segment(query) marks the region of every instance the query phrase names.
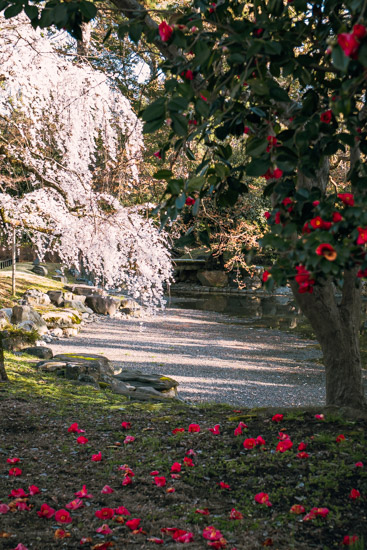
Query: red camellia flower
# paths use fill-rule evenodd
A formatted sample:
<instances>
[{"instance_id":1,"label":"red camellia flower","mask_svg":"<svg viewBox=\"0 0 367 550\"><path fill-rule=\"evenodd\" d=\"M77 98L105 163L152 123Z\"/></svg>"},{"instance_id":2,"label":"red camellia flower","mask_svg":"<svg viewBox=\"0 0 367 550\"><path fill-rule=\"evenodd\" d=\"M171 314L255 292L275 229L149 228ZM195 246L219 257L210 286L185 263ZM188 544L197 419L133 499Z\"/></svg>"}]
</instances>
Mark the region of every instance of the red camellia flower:
<instances>
[{"instance_id":1,"label":"red camellia flower","mask_svg":"<svg viewBox=\"0 0 367 550\"><path fill-rule=\"evenodd\" d=\"M221 489L224 489L231 490L230 485L222 481L220 482L218 483L220 484L218 484Z\"/></svg>"},{"instance_id":2,"label":"red camellia flower","mask_svg":"<svg viewBox=\"0 0 367 550\"><path fill-rule=\"evenodd\" d=\"M126 486L132 484L133 482L132 478L127 474L126 473L122 482L122 486Z\"/></svg>"},{"instance_id":3,"label":"red camellia flower","mask_svg":"<svg viewBox=\"0 0 367 550\"><path fill-rule=\"evenodd\" d=\"M322 113L321 113L320 117L320 121L324 123L328 124L331 122L332 116L332 112L330 109L326 111Z\"/></svg>"},{"instance_id":4,"label":"red camellia flower","mask_svg":"<svg viewBox=\"0 0 367 550\"><path fill-rule=\"evenodd\" d=\"M250 128L247 126L245 126L244 129L244 134L248 135L250 132Z\"/></svg>"},{"instance_id":5,"label":"red camellia flower","mask_svg":"<svg viewBox=\"0 0 367 550\"><path fill-rule=\"evenodd\" d=\"M166 493L173 493L175 492L175 488L174 487L170 487L166 489Z\"/></svg>"},{"instance_id":6,"label":"red camellia flower","mask_svg":"<svg viewBox=\"0 0 367 550\"><path fill-rule=\"evenodd\" d=\"M345 205L350 206L354 206L354 195L351 193L338 193L337 196Z\"/></svg>"},{"instance_id":7,"label":"red camellia flower","mask_svg":"<svg viewBox=\"0 0 367 550\"><path fill-rule=\"evenodd\" d=\"M261 437L263 436L257 436L256 440L254 441L256 441L256 445L263 446L266 444L265 440Z\"/></svg>"},{"instance_id":8,"label":"red camellia flower","mask_svg":"<svg viewBox=\"0 0 367 550\"><path fill-rule=\"evenodd\" d=\"M272 421L275 422L281 422L283 419L284 415L282 414L276 414L272 417Z\"/></svg>"},{"instance_id":9,"label":"red camellia flower","mask_svg":"<svg viewBox=\"0 0 367 550\"><path fill-rule=\"evenodd\" d=\"M0 503L0 514L4 514L8 513L10 509L8 505L2 503L1 505Z\"/></svg>"},{"instance_id":10,"label":"red camellia flower","mask_svg":"<svg viewBox=\"0 0 367 550\"><path fill-rule=\"evenodd\" d=\"M185 429L183 428L174 428L176 429L172 430L172 434L175 435L176 433L180 433L185 431Z\"/></svg>"},{"instance_id":11,"label":"red camellia flower","mask_svg":"<svg viewBox=\"0 0 367 550\"><path fill-rule=\"evenodd\" d=\"M355 463L355 467L359 467L362 468L364 467L363 462L360 461Z\"/></svg>"},{"instance_id":12,"label":"red camellia flower","mask_svg":"<svg viewBox=\"0 0 367 550\"><path fill-rule=\"evenodd\" d=\"M82 507L84 507L83 501L81 499L77 498L70 502L71 503L66 504L66 508L70 510L73 510L78 509Z\"/></svg>"},{"instance_id":13,"label":"red camellia flower","mask_svg":"<svg viewBox=\"0 0 367 550\"><path fill-rule=\"evenodd\" d=\"M135 441L135 437L133 436L127 436L124 440L124 442L123 442L125 445L131 443Z\"/></svg>"},{"instance_id":14,"label":"red camellia flower","mask_svg":"<svg viewBox=\"0 0 367 550\"><path fill-rule=\"evenodd\" d=\"M276 168L273 170L269 168L265 174L263 174L263 176L266 180L273 179L278 179L282 177L283 173L282 169Z\"/></svg>"},{"instance_id":15,"label":"red camellia flower","mask_svg":"<svg viewBox=\"0 0 367 550\"><path fill-rule=\"evenodd\" d=\"M266 270L263 273L262 277L262 281L265 282L267 281L270 275L270 272Z\"/></svg>"},{"instance_id":16,"label":"red camellia flower","mask_svg":"<svg viewBox=\"0 0 367 550\"><path fill-rule=\"evenodd\" d=\"M317 216L309 221L309 223L313 229L321 229L326 228L325 225L325 223L328 225L328 222L323 222L325 221L319 216Z\"/></svg>"},{"instance_id":17,"label":"red camellia flower","mask_svg":"<svg viewBox=\"0 0 367 550\"><path fill-rule=\"evenodd\" d=\"M185 73L185 79L188 80L192 81L194 79L194 75L192 71L191 70L187 70Z\"/></svg>"},{"instance_id":18,"label":"red camellia flower","mask_svg":"<svg viewBox=\"0 0 367 550\"><path fill-rule=\"evenodd\" d=\"M336 438L336 442L339 443L346 440L345 436L342 434L338 435Z\"/></svg>"},{"instance_id":19,"label":"red camellia flower","mask_svg":"<svg viewBox=\"0 0 367 550\"><path fill-rule=\"evenodd\" d=\"M359 490L353 488L350 493L349 496L350 499L355 500L360 498L361 496L361 494Z\"/></svg>"},{"instance_id":20,"label":"red camellia flower","mask_svg":"<svg viewBox=\"0 0 367 550\"><path fill-rule=\"evenodd\" d=\"M102 488L101 493L102 494L110 494L114 492L114 490L108 485L106 485Z\"/></svg>"},{"instance_id":21,"label":"red camellia flower","mask_svg":"<svg viewBox=\"0 0 367 550\"><path fill-rule=\"evenodd\" d=\"M92 498L94 497L90 494L88 494L88 492L86 488L86 485L83 485L81 490L75 493L74 495L80 498Z\"/></svg>"},{"instance_id":22,"label":"red camellia flower","mask_svg":"<svg viewBox=\"0 0 367 550\"><path fill-rule=\"evenodd\" d=\"M130 516L131 514L128 510L128 509L123 506L121 506L117 508L116 507L115 512L116 514L126 516Z\"/></svg>"},{"instance_id":23,"label":"red camellia flower","mask_svg":"<svg viewBox=\"0 0 367 550\"><path fill-rule=\"evenodd\" d=\"M67 538L71 536L69 532L67 532L64 530L60 528L56 529L56 530L54 535L55 539L62 539Z\"/></svg>"},{"instance_id":24,"label":"red camellia flower","mask_svg":"<svg viewBox=\"0 0 367 550\"><path fill-rule=\"evenodd\" d=\"M287 433L283 432L279 432L277 438L278 439L281 441L286 440L290 440L290 436Z\"/></svg>"},{"instance_id":25,"label":"red camellia flower","mask_svg":"<svg viewBox=\"0 0 367 550\"><path fill-rule=\"evenodd\" d=\"M36 486L34 485L32 485L28 487L29 491L29 494L32 496L36 495L36 494L40 493L40 489Z\"/></svg>"},{"instance_id":26,"label":"red camellia flower","mask_svg":"<svg viewBox=\"0 0 367 550\"><path fill-rule=\"evenodd\" d=\"M190 423L188 430L190 433L199 432L200 432L200 426L197 424L193 424L195 423L191 424Z\"/></svg>"},{"instance_id":27,"label":"red camellia flower","mask_svg":"<svg viewBox=\"0 0 367 550\"><path fill-rule=\"evenodd\" d=\"M358 227L357 229L359 233L359 235L357 239L357 244L363 244L367 243L367 227L365 228Z\"/></svg>"},{"instance_id":28,"label":"red camellia flower","mask_svg":"<svg viewBox=\"0 0 367 550\"><path fill-rule=\"evenodd\" d=\"M126 421L124 421L121 423L121 427L125 430L131 429L131 423Z\"/></svg>"},{"instance_id":29,"label":"red camellia flower","mask_svg":"<svg viewBox=\"0 0 367 550\"><path fill-rule=\"evenodd\" d=\"M334 261L337 257L337 253L333 247L333 246L327 243L321 243L316 249L316 254L322 256L327 260L330 261Z\"/></svg>"},{"instance_id":30,"label":"red camellia flower","mask_svg":"<svg viewBox=\"0 0 367 550\"><path fill-rule=\"evenodd\" d=\"M68 427L68 432L71 433L83 433L86 431L84 430L79 429L78 423L76 421L74 424L73 422L69 428Z\"/></svg>"},{"instance_id":31,"label":"red camellia flower","mask_svg":"<svg viewBox=\"0 0 367 550\"><path fill-rule=\"evenodd\" d=\"M338 212L334 212L332 215L332 219L334 223L336 223L342 221L343 218L342 217L340 213Z\"/></svg>"},{"instance_id":32,"label":"red camellia flower","mask_svg":"<svg viewBox=\"0 0 367 550\"><path fill-rule=\"evenodd\" d=\"M303 451L304 452L301 452L297 453L297 457L301 459L305 459L309 457L309 454L308 453Z\"/></svg>"},{"instance_id":33,"label":"red camellia flower","mask_svg":"<svg viewBox=\"0 0 367 550\"><path fill-rule=\"evenodd\" d=\"M197 120L195 119L189 119L188 124L190 125L197 126Z\"/></svg>"},{"instance_id":34,"label":"red camellia flower","mask_svg":"<svg viewBox=\"0 0 367 550\"><path fill-rule=\"evenodd\" d=\"M115 514L115 513L114 509L106 507L105 507L98 510L95 512L95 516L100 519L105 520L112 519Z\"/></svg>"},{"instance_id":35,"label":"red camellia flower","mask_svg":"<svg viewBox=\"0 0 367 550\"><path fill-rule=\"evenodd\" d=\"M294 506L293 504L290 510L290 513L299 515L305 513L305 507L299 504L295 504Z\"/></svg>"},{"instance_id":36,"label":"red camellia flower","mask_svg":"<svg viewBox=\"0 0 367 550\"><path fill-rule=\"evenodd\" d=\"M140 518L134 518L130 520L128 520L125 524L126 526L132 530L134 530L138 528L140 524L141 520Z\"/></svg>"},{"instance_id":37,"label":"red camellia flower","mask_svg":"<svg viewBox=\"0 0 367 550\"><path fill-rule=\"evenodd\" d=\"M367 269L363 270L359 270L357 273L357 277L360 278L367 278Z\"/></svg>"},{"instance_id":38,"label":"red camellia flower","mask_svg":"<svg viewBox=\"0 0 367 550\"><path fill-rule=\"evenodd\" d=\"M162 159L161 152L159 151L155 151L157 152L153 153L154 156L160 160Z\"/></svg>"},{"instance_id":39,"label":"red camellia flower","mask_svg":"<svg viewBox=\"0 0 367 550\"><path fill-rule=\"evenodd\" d=\"M315 419L320 420L324 420L325 418L326 417L322 414L316 414L314 417Z\"/></svg>"},{"instance_id":40,"label":"red camellia flower","mask_svg":"<svg viewBox=\"0 0 367 550\"><path fill-rule=\"evenodd\" d=\"M189 206L193 205L195 203L195 199L190 196L188 196L185 201L185 204Z\"/></svg>"},{"instance_id":41,"label":"red camellia flower","mask_svg":"<svg viewBox=\"0 0 367 550\"><path fill-rule=\"evenodd\" d=\"M210 515L210 513L208 509L206 508L204 509L197 509L196 508L195 513L202 515Z\"/></svg>"},{"instance_id":42,"label":"red camellia flower","mask_svg":"<svg viewBox=\"0 0 367 550\"><path fill-rule=\"evenodd\" d=\"M256 445L256 439L254 438L248 438L244 440L243 445L245 449L253 449Z\"/></svg>"},{"instance_id":43,"label":"red camellia flower","mask_svg":"<svg viewBox=\"0 0 367 550\"><path fill-rule=\"evenodd\" d=\"M213 427L215 428L209 428L209 431L215 435L219 435L220 433L220 425L218 424Z\"/></svg>"},{"instance_id":44,"label":"red camellia flower","mask_svg":"<svg viewBox=\"0 0 367 550\"><path fill-rule=\"evenodd\" d=\"M338 43L347 57L355 58L360 44L356 36L352 33L342 33L338 35Z\"/></svg>"},{"instance_id":45,"label":"red camellia flower","mask_svg":"<svg viewBox=\"0 0 367 550\"><path fill-rule=\"evenodd\" d=\"M242 513L238 511L234 508L232 508L230 513L229 518L233 520L240 520L244 517Z\"/></svg>"},{"instance_id":46,"label":"red camellia flower","mask_svg":"<svg viewBox=\"0 0 367 550\"><path fill-rule=\"evenodd\" d=\"M162 487L164 487L166 484L166 478L163 476L157 476L155 477L154 478L154 482L157 486Z\"/></svg>"},{"instance_id":47,"label":"red camellia flower","mask_svg":"<svg viewBox=\"0 0 367 550\"><path fill-rule=\"evenodd\" d=\"M264 504L269 507L273 505L272 504L269 500L269 496L267 493L261 492L254 496L255 502L259 503L260 504Z\"/></svg>"},{"instance_id":48,"label":"red camellia flower","mask_svg":"<svg viewBox=\"0 0 367 550\"><path fill-rule=\"evenodd\" d=\"M48 504L45 503L41 505L41 507L40 511L37 511L37 515L42 518L46 518L48 519L52 517L55 513L55 509L51 508Z\"/></svg>"},{"instance_id":49,"label":"red camellia flower","mask_svg":"<svg viewBox=\"0 0 367 550\"><path fill-rule=\"evenodd\" d=\"M152 543L159 544L164 544L164 540L156 537L150 537L152 538L148 538L147 541Z\"/></svg>"},{"instance_id":50,"label":"red camellia flower","mask_svg":"<svg viewBox=\"0 0 367 550\"><path fill-rule=\"evenodd\" d=\"M28 548L24 545L21 543L20 543L12 550L28 550Z\"/></svg>"},{"instance_id":51,"label":"red camellia flower","mask_svg":"<svg viewBox=\"0 0 367 550\"><path fill-rule=\"evenodd\" d=\"M92 455L91 461L98 462L102 460L102 455L100 450L97 454Z\"/></svg>"},{"instance_id":52,"label":"red camellia flower","mask_svg":"<svg viewBox=\"0 0 367 550\"><path fill-rule=\"evenodd\" d=\"M87 444L89 440L84 436L79 436L76 441L77 441L78 444L82 445Z\"/></svg>"},{"instance_id":53,"label":"red camellia flower","mask_svg":"<svg viewBox=\"0 0 367 550\"><path fill-rule=\"evenodd\" d=\"M194 450L193 449L189 449L186 453L186 456L196 456L196 454Z\"/></svg>"},{"instance_id":54,"label":"red camellia flower","mask_svg":"<svg viewBox=\"0 0 367 550\"><path fill-rule=\"evenodd\" d=\"M175 461L171 467L171 472L180 472L182 467L180 463L176 462Z\"/></svg>"},{"instance_id":55,"label":"red camellia flower","mask_svg":"<svg viewBox=\"0 0 367 550\"><path fill-rule=\"evenodd\" d=\"M96 532L102 534L109 534L113 532L107 524L103 524L102 526L96 529Z\"/></svg>"},{"instance_id":56,"label":"red camellia flower","mask_svg":"<svg viewBox=\"0 0 367 550\"><path fill-rule=\"evenodd\" d=\"M268 220L271 216L270 212L266 211L264 214L264 217Z\"/></svg>"},{"instance_id":57,"label":"red camellia flower","mask_svg":"<svg viewBox=\"0 0 367 550\"><path fill-rule=\"evenodd\" d=\"M22 470L16 467L12 468L11 468L8 473L10 477L11 476L16 477L21 475L22 474Z\"/></svg>"},{"instance_id":58,"label":"red camellia flower","mask_svg":"<svg viewBox=\"0 0 367 550\"><path fill-rule=\"evenodd\" d=\"M282 441L281 441L277 444L276 451L276 452L280 452L282 453L292 448L293 444L291 440L287 439Z\"/></svg>"},{"instance_id":59,"label":"red camellia flower","mask_svg":"<svg viewBox=\"0 0 367 550\"><path fill-rule=\"evenodd\" d=\"M298 446L298 451L303 451L307 448L307 444L303 442L301 442Z\"/></svg>"},{"instance_id":60,"label":"red camellia flower","mask_svg":"<svg viewBox=\"0 0 367 550\"><path fill-rule=\"evenodd\" d=\"M18 510L31 510L31 507L25 502L21 501L17 501L15 504Z\"/></svg>"},{"instance_id":61,"label":"red camellia flower","mask_svg":"<svg viewBox=\"0 0 367 550\"><path fill-rule=\"evenodd\" d=\"M173 33L173 28L169 25L168 25L166 21L164 21L159 24L158 28L161 39L164 42L168 41L171 37Z\"/></svg>"},{"instance_id":62,"label":"red camellia flower","mask_svg":"<svg viewBox=\"0 0 367 550\"><path fill-rule=\"evenodd\" d=\"M20 459L18 458L7 458L7 463L11 464L15 464L20 462Z\"/></svg>"},{"instance_id":63,"label":"red camellia flower","mask_svg":"<svg viewBox=\"0 0 367 550\"><path fill-rule=\"evenodd\" d=\"M18 498L23 498L28 496L27 492L26 494L23 488L18 488L20 489L12 489L9 495L8 495L9 497Z\"/></svg>"},{"instance_id":64,"label":"red camellia flower","mask_svg":"<svg viewBox=\"0 0 367 550\"><path fill-rule=\"evenodd\" d=\"M184 456L183 462L186 467L193 467L195 466L192 459L191 458L186 456L185 458Z\"/></svg>"},{"instance_id":65,"label":"red camellia flower","mask_svg":"<svg viewBox=\"0 0 367 550\"><path fill-rule=\"evenodd\" d=\"M310 273L304 266L300 265L296 266L297 275L295 276L295 280L299 285L298 293L312 293L313 291L313 286L315 282L315 280L314 279L310 279Z\"/></svg>"},{"instance_id":66,"label":"red camellia flower","mask_svg":"<svg viewBox=\"0 0 367 550\"><path fill-rule=\"evenodd\" d=\"M72 519L69 512L67 510L63 509L62 509L55 512L55 520L59 523L71 523L72 521Z\"/></svg>"},{"instance_id":67,"label":"red camellia flower","mask_svg":"<svg viewBox=\"0 0 367 550\"><path fill-rule=\"evenodd\" d=\"M213 541L218 540L223 536L221 532L213 526L209 526L205 527L202 534L203 538L207 540Z\"/></svg>"},{"instance_id":68,"label":"red camellia flower","mask_svg":"<svg viewBox=\"0 0 367 550\"><path fill-rule=\"evenodd\" d=\"M359 537L356 535L345 535L342 542L343 545L348 546L355 545L353 544L359 540Z\"/></svg>"},{"instance_id":69,"label":"red camellia flower","mask_svg":"<svg viewBox=\"0 0 367 550\"><path fill-rule=\"evenodd\" d=\"M353 35L357 37L359 40L363 39L366 35L367 34L367 30L365 26L360 24L357 24L353 26L353 32L352 30Z\"/></svg>"}]
</instances>

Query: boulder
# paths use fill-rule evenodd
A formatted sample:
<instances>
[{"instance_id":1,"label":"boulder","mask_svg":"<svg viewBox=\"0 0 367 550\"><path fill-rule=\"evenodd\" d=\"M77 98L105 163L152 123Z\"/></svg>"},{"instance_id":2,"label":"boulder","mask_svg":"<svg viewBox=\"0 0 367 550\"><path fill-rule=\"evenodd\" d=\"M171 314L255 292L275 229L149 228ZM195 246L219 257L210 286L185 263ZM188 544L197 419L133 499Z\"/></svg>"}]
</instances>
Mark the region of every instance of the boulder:
<instances>
[{"instance_id":1,"label":"boulder","mask_svg":"<svg viewBox=\"0 0 367 550\"><path fill-rule=\"evenodd\" d=\"M35 324L31 321L23 321L17 325L17 328L25 331L30 332L34 330L36 330Z\"/></svg>"},{"instance_id":2,"label":"boulder","mask_svg":"<svg viewBox=\"0 0 367 550\"><path fill-rule=\"evenodd\" d=\"M115 315L116 311L119 306L119 300L107 296L105 297L103 296L93 295L91 296L87 296L86 301L87 306L89 306L95 313L103 315Z\"/></svg>"},{"instance_id":3,"label":"boulder","mask_svg":"<svg viewBox=\"0 0 367 550\"><path fill-rule=\"evenodd\" d=\"M54 361L42 361L36 364L35 367L40 369L41 370L45 371L50 372L60 371L65 368L66 364L65 362L60 361L56 361L52 360Z\"/></svg>"},{"instance_id":4,"label":"boulder","mask_svg":"<svg viewBox=\"0 0 367 550\"><path fill-rule=\"evenodd\" d=\"M0 318L6 318L10 324L11 321L12 311L12 308L4 308L0 310Z\"/></svg>"},{"instance_id":5,"label":"boulder","mask_svg":"<svg viewBox=\"0 0 367 550\"><path fill-rule=\"evenodd\" d=\"M260 277L256 276L250 277L244 277L243 280L246 290L256 290L262 288L262 283Z\"/></svg>"},{"instance_id":6,"label":"boulder","mask_svg":"<svg viewBox=\"0 0 367 550\"><path fill-rule=\"evenodd\" d=\"M169 377L164 376L159 374L144 374L140 371L132 370L123 370L114 377L137 388L145 387L149 386L160 392L166 392L172 389L176 389L178 385L177 381Z\"/></svg>"},{"instance_id":7,"label":"boulder","mask_svg":"<svg viewBox=\"0 0 367 550\"><path fill-rule=\"evenodd\" d=\"M67 308L72 308L76 310L81 313L85 313L92 314L93 310L86 306L85 306L83 302L78 300L65 300L64 305ZM83 298L85 298L84 295Z\"/></svg>"},{"instance_id":8,"label":"boulder","mask_svg":"<svg viewBox=\"0 0 367 550\"><path fill-rule=\"evenodd\" d=\"M51 304L51 300L49 295L37 289L28 289L23 295L22 300L27 304L31 306L49 305Z\"/></svg>"},{"instance_id":9,"label":"boulder","mask_svg":"<svg viewBox=\"0 0 367 550\"><path fill-rule=\"evenodd\" d=\"M28 347L23 349L22 351L29 354L30 355L37 357L41 359L52 359L53 357L53 353L51 349L51 348L40 346L36 346L32 347Z\"/></svg>"},{"instance_id":10,"label":"boulder","mask_svg":"<svg viewBox=\"0 0 367 550\"><path fill-rule=\"evenodd\" d=\"M85 354L58 354L54 356L54 361L64 361L68 363L78 364L86 366L90 366L95 373L95 369L99 369L99 372L111 376L114 374L114 370L109 360L105 357L101 355L87 353ZM82 372L88 372L87 370Z\"/></svg>"},{"instance_id":11,"label":"boulder","mask_svg":"<svg viewBox=\"0 0 367 550\"><path fill-rule=\"evenodd\" d=\"M120 305L119 310L123 313L127 315L140 315L141 313L141 307L139 303L132 299L130 298L124 297L120 299Z\"/></svg>"},{"instance_id":12,"label":"boulder","mask_svg":"<svg viewBox=\"0 0 367 550\"><path fill-rule=\"evenodd\" d=\"M11 323L16 325L25 321L30 321L34 324L34 328L40 333L38 334L44 334L48 331L46 322L43 319L34 309L27 305L15 305L12 310Z\"/></svg>"},{"instance_id":13,"label":"boulder","mask_svg":"<svg viewBox=\"0 0 367 550\"><path fill-rule=\"evenodd\" d=\"M44 266L38 265L34 265L34 266L31 271L36 274L42 276L46 276L48 275L48 271L46 267Z\"/></svg>"},{"instance_id":14,"label":"boulder","mask_svg":"<svg viewBox=\"0 0 367 550\"><path fill-rule=\"evenodd\" d=\"M201 271L197 273L197 277L203 286L214 287L218 287L216 288L228 286L228 274L224 271L214 270L216 271Z\"/></svg>"},{"instance_id":15,"label":"boulder","mask_svg":"<svg viewBox=\"0 0 367 550\"><path fill-rule=\"evenodd\" d=\"M52 304L58 306L62 306L64 301L63 294L64 293L60 290L51 290L47 292Z\"/></svg>"},{"instance_id":16,"label":"boulder","mask_svg":"<svg viewBox=\"0 0 367 550\"><path fill-rule=\"evenodd\" d=\"M63 336L68 337L73 337L77 336L77 335L79 331L77 328L68 327L62 329Z\"/></svg>"},{"instance_id":17,"label":"boulder","mask_svg":"<svg viewBox=\"0 0 367 550\"><path fill-rule=\"evenodd\" d=\"M73 285L67 285L65 288L71 292L77 295L91 296L92 295L102 295L104 290L95 286L83 285L79 284L75 284Z\"/></svg>"},{"instance_id":18,"label":"boulder","mask_svg":"<svg viewBox=\"0 0 367 550\"><path fill-rule=\"evenodd\" d=\"M58 327L61 328L75 328L75 325L79 325L81 322L81 315L78 311L65 309L63 310L59 310L49 311L42 314L42 317L47 324L48 328L53 329Z\"/></svg>"},{"instance_id":19,"label":"boulder","mask_svg":"<svg viewBox=\"0 0 367 550\"><path fill-rule=\"evenodd\" d=\"M136 388L131 386L116 378L111 380L111 390L115 393L119 394L134 400L143 401L163 401L174 396L164 393L158 391L151 387L142 387Z\"/></svg>"},{"instance_id":20,"label":"boulder","mask_svg":"<svg viewBox=\"0 0 367 550\"><path fill-rule=\"evenodd\" d=\"M61 328L57 327L50 331L50 335L56 338L58 338L63 336L63 332Z\"/></svg>"}]
</instances>

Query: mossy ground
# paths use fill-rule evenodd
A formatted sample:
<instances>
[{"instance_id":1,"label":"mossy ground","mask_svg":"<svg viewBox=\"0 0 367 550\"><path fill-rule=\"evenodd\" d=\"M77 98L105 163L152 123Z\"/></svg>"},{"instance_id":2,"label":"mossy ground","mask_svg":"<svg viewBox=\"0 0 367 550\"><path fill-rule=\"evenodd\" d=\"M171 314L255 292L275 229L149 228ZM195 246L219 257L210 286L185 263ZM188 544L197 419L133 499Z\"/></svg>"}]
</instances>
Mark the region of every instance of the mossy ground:
<instances>
[{"instance_id":1,"label":"mossy ground","mask_svg":"<svg viewBox=\"0 0 367 550\"><path fill-rule=\"evenodd\" d=\"M37 485L42 492L27 499L31 509L13 511L2 515L0 532L2 549L14 549L20 541L29 549L79 548L81 537L91 537L92 541L81 547L86 549L110 540L116 550L155 547L149 538L163 536L165 548L180 548L169 536L160 534L161 527L176 527L193 532L194 539L187 548L197 549L209 547L202 535L204 526L213 525L226 537L228 549L249 550L271 546L280 550L337 549L345 535L359 535L359 541L354 548L360 550L367 541L367 428L367 422L326 415L326 420L317 420L309 410L288 410L280 423L272 422L272 413L265 410L234 409L230 406L217 404L195 407L178 404L146 404L132 403L108 391L100 391L57 378L53 374L37 372L30 359L9 354L6 359L10 382L0 385L0 502L11 504L10 490L22 487L27 493L29 485ZM40 519L36 513L44 502L58 510L64 507L85 484L94 498L85 500L85 507L70 511L73 523L61 526L70 536L60 540L54 538L58 525L54 519ZM134 533L121 523L96 519L95 511L104 507L114 508L125 505L133 518L141 518L142 533ZM327 507L330 511L327 517L303 522L303 516L289 513L292 504L302 504L307 512L313 507ZM179 479L171 480L170 469L174 462L182 463L189 448L194 450L194 467L183 467ZM294 444L292 449L283 453L275 452L280 432L288 434ZM77 445L78 434L68 433L68 426L77 421L89 440L86 445ZM260 435L265 439L266 445L250 450L244 450L243 440ZM6 458L19 457L20 477L9 476ZM117 466L127 464L135 473L132 485L121 486L124 473ZM268 492L272 507L254 503L254 494ZM165 487L156 486L150 473L155 470L168 479ZM297 458L297 448L301 440L307 444L308 459ZM110 535L98 535L95 529L107 522L113 531ZM239 437L233 434L240 420L249 426ZM245 516L240 520L228 519L233 507ZM187 433L190 423L200 424L201 433ZM352 488L360 490L361 497L354 501L349 496ZM115 490L113 494L101 494L101 488L107 484ZM103 454L101 462L91 462L91 456L99 451ZM214 435L208 430L216 424L220 424L220 435ZM198 515L194 510L209 508L210 516ZM121 421L131 422L131 429L125 432L121 427ZM123 444L126 435L135 436L135 442ZM172 429L183 427L186 431L172 435ZM229 485L231 490L219 488L221 480ZM337 444L336 437L342 433L346 440ZM173 487L176 492L166 493L167 487ZM364 468L354 466L361 460Z\"/></svg>"}]
</instances>

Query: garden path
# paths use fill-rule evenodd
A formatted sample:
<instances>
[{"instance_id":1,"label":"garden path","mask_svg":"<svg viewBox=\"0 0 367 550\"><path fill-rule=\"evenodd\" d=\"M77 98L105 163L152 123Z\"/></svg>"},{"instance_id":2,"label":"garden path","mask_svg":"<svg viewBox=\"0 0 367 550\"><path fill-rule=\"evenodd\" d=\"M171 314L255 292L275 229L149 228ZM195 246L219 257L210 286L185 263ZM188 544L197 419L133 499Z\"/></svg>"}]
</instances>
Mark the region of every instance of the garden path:
<instances>
[{"instance_id":1,"label":"garden path","mask_svg":"<svg viewBox=\"0 0 367 550\"><path fill-rule=\"evenodd\" d=\"M111 360L116 368L134 368L146 373L158 373L174 377L179 383L179 395L186 400L193 402L227 402L234 405L250 407L259 406L279 406L320 405L325 403L324 367L314 362L322 354L315 346L316 342L302 339L289 333L266 329L257 329L245 326L238 319L214 312L187 310L170 308L154 317L119 319L103 317L96 323L86 325L77 337L54 342L51 346L54 353L92 353L103 354Z\"/></svg>"}]
</instances>

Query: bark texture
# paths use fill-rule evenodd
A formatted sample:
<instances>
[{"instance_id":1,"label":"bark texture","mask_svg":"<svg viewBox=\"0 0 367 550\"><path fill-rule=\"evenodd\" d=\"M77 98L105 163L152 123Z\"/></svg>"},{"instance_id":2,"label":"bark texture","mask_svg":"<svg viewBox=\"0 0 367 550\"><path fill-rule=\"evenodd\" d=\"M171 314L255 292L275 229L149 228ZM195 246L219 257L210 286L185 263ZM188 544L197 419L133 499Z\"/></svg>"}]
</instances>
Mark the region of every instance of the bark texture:
<instances>
[{"instance_id":1,"label":"bark texture","mask_svg":"<svg viewBox=\"0 0 367 550\"><path fill-rule=\"evenodd\" d=\"M2 338L0 335L0 381L8 381L8 377L5 369L4 352L3 347Z\"/></svg>"}]
</instances>

